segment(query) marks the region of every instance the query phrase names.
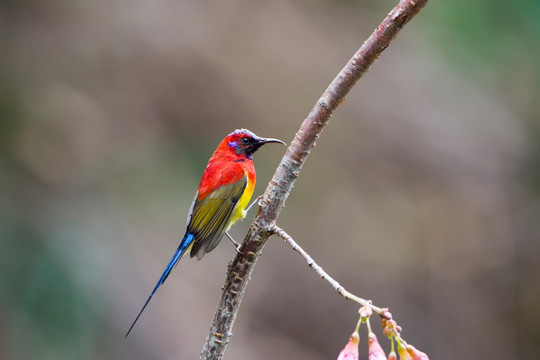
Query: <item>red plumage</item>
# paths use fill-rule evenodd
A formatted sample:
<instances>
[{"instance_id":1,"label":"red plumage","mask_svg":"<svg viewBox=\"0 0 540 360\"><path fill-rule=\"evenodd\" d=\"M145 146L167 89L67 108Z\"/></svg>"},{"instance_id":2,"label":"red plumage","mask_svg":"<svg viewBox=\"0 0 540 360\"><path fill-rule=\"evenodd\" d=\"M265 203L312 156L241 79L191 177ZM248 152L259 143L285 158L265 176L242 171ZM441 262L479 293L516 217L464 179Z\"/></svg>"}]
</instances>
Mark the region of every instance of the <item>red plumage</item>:
<instances>
[{"instance_id":1,"label":"red plumage","mask_svg":"<svg viewBox=\"0 0 540 360\"><path fill-rule=\"evenodd\" d=\"M200 259L207 253L214 249L232 224L246 215L246 208L253 193L256 179L255 171L252 159L255 152L264 144L273 142L284 143L280 140L260 138L247 129L240 129L233 132L223 139L210 159L201 179L196 197L193 202L188 217L188 222L186 232L175 253L126 334L128 335L146 307L154 294L167 278L185 252L191 251L190 256L196 256Z\"/></svg>"},{"instance_id":2,"label":"red plumage","mask_svg":"<svg viewBox=\"0 0 540 360\"><path fill-rule=\"evenodd\" d=\"M208 194L225 185L237 182L246 175L248 176L248 187L254 187L256 180L256 175L254 165L252 159L248 158L242 153L238 154L235 148L228 145L231 143L239 143L242 137L246 136L246 131L239 130L225 137L219 145L210 159L201 179L198 189L198 200L204 199Z\"/></svg>"}]
</instances>

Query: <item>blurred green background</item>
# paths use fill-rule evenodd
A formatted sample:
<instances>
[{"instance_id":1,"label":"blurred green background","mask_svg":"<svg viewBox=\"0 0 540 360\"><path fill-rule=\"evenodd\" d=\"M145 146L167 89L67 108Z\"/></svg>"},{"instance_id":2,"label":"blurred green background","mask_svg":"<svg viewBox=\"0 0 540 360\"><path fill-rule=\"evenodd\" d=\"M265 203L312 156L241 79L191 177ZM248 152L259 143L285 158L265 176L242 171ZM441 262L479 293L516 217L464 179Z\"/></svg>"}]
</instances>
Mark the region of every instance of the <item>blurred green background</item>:
<instances>
[{"instance_id":1,"label":"blurred green background","mask_svg":"<svg viewBox=\"0 0 540 360\"><path fill-rule=\"evenodd\" d=\"M303 119L334 76L390 10L396 1L128 1L4 0L0 5L0 359L198 359L224 281L226 266L236 251L226 240L201 262L185 258L160 290L127 340L122 337L183 236L188 209L208 158L222 138L235 128L246 127L258 134L290 142ZM540 4L537 0L495 1L432 1L404 30L353 90L317 143L278 221L328 272L354 293L389 308L404 329L403 337L435 359L537 359L540 349L540 100ZM227 359L335 359L357 321L357 306L341 298L278 238L271 238L254 272L226 354ZM258 178L256 194L263 192L285 149L268 145L255 156ZM254 213L231 230L237 240L243 239ZM367 359L365 332L361 341L363 358ZM385 349L389 343L378 335Z\"/></svg>"}]
</instances>

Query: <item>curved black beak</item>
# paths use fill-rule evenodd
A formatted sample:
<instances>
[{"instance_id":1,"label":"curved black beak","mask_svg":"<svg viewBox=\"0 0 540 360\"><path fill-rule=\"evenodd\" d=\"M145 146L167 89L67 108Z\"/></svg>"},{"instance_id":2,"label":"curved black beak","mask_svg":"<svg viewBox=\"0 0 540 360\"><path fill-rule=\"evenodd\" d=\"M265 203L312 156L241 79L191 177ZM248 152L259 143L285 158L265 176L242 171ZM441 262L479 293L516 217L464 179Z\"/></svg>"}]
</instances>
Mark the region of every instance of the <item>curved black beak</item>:
<instances>
[{"instance_id":1,"label":"curved black beak","mask_svg":"<svg viewBox=\"0 0 540 360\"><path fill-rule=\"evenodd\" d=\"M286 146L288 145L284 142L278 139L268 138L259 138L258 141L259 144L262 145L268 143L279 143L284 145Z\"/></svg>"},{"instance_id":2,"label":"curved black beak","mask_svg":"<svg viewBox=\"0 0 540 360\"><path fill-rule=\"evenodd\" d=\"M245 152L247 157L251 159L254 153L263 145L269 143L279 143L285 145L287 144L278 139L269 138L265 138L255 137L257 138L253 138L253 143L249 146L247 147Z\"/></svg>"}]
</instances>

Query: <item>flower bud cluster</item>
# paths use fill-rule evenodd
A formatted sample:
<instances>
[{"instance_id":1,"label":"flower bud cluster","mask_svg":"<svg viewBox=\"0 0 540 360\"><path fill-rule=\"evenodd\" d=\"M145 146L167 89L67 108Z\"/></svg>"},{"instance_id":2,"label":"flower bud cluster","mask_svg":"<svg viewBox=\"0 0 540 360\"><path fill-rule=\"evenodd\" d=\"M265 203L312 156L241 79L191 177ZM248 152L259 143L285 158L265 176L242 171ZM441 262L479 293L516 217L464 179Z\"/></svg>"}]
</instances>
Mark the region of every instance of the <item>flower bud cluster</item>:
<instances>
[{"instance_id":1,"label":"flower bud cluster","mask_svg":"<svg viewBox=\"0 0 540 360\"><path fill-rule=\"evenodd\" d=\"M399 355L399 360L429 360L427 355L406 342L401 336L402 329L392 317L392 316L386 309L382 318L383 334L391 340L391 350L387 357L378 341L377 337L371 328L370 322L370 318L373 313L373 309L369 304L358 309L360 317L355 330L351 335L348 342L338 356L337 360L359 360L359 352L358 347L360 339L359 332L359 328L362 323L366 323L368 331L369 360L397 360ZM397 344L397 355L394 347L395 341Z\"/></svg>"}]
</instances>

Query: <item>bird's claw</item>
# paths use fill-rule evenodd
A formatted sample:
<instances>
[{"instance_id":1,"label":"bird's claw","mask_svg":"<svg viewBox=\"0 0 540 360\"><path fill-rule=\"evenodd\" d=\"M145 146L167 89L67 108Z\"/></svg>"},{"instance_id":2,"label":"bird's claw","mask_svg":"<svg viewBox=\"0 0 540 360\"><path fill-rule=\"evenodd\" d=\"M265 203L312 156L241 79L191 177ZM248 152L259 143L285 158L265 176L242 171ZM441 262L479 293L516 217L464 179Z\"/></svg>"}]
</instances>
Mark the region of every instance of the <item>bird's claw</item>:
<instances>
[{"instance_id":1,"label":"bird's claw","mask_svg":"<svg viewBox=\"0 0 540 360\"><path fill-rule=\"evenodd\" d=\"M236 252L243 255L242 251L240 249L242 245L241 244L237 244L235 247Z\"/></svg>"},{"instance_id":2,"label":"bird's claw","mask_svg":"<svg viewBox=\"0 0 540 360\"><path fill-rule=\"evenodd\" d=\"M256 204L262 207L262 203L261 201L263 197L263 195L259 195L248 207L247 206L246 213Z\"/></svg>"},{"instance_id":3,"label":"bird's claw","mask_svg":"<svg viewBox=\"0 0 540 360\"><path fill-rule=\"evenodd\" d=\"M229 232L225 232L226 236L230 239L233 244L234 244L236 252L240 254L244 254L240 251L240 249L242 245L234 240L228 233Z\"/></svg>"}]
</instances>

